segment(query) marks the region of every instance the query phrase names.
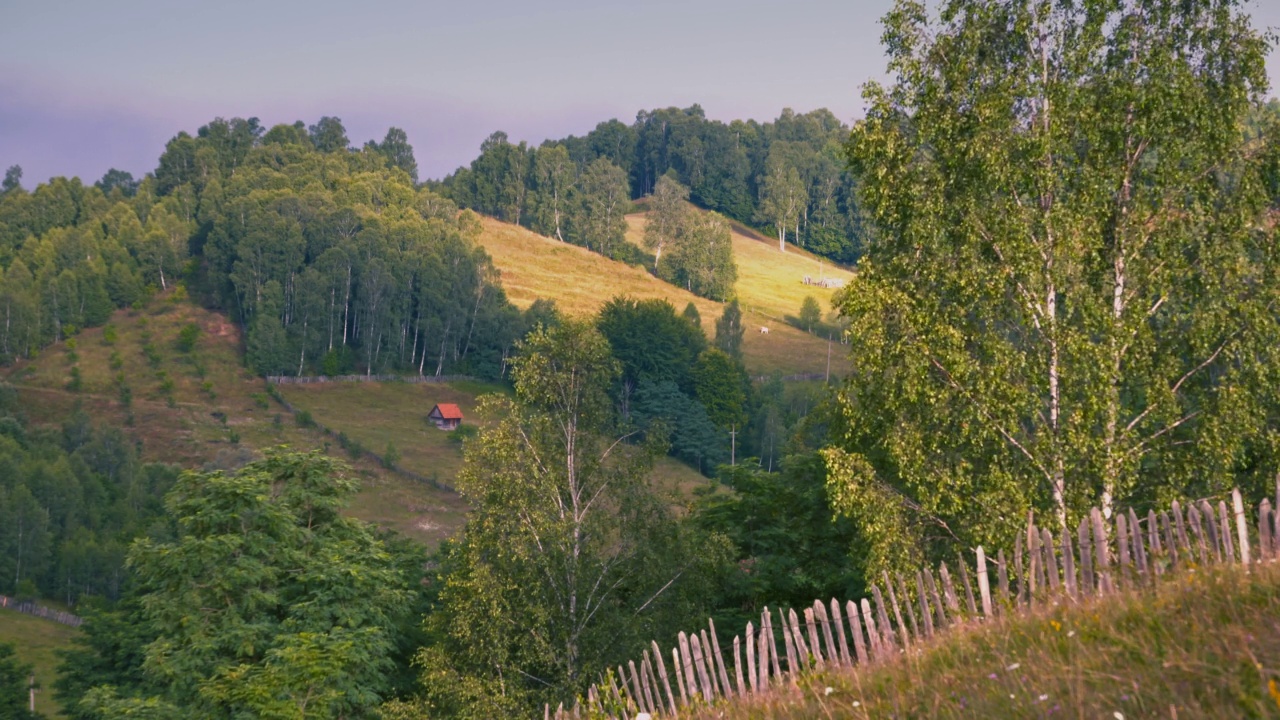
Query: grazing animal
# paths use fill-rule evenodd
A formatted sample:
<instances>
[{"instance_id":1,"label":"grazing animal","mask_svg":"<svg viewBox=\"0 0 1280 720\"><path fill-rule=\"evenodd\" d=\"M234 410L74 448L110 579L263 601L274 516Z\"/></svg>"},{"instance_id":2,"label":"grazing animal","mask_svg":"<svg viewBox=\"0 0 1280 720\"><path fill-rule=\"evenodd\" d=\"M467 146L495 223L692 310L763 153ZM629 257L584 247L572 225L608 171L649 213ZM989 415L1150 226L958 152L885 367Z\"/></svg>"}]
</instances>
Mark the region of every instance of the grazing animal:
<instances>
[{"instance_id":1,"label":"grazing animal","mask_svg":"<svg viewBox=\"0 0 1280 720\"><path fill-rule=\"evenodd\" d=\"M769 334L769 328L764 326L761 326L759 330L760 334Z\"/></svg>"}]
</instances>

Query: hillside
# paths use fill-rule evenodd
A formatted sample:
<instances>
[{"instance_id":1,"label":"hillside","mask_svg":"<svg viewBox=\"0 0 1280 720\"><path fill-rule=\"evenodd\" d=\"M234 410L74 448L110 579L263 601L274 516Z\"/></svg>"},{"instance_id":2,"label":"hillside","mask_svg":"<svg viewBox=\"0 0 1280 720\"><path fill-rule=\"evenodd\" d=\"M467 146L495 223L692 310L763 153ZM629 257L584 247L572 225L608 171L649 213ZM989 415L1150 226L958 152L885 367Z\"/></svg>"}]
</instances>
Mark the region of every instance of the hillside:
<instances>
[{"instance_id":1,"label":"hillside","mask_svg":"<svg viewBox=\"0 0 1280 720\"><path fill-rule=\"evenodd\" d=\"M270 398L265 383L242 366L239 330L220 315L204 310L171 294L158 297L141 310L118 311L107 326L85 330L72 341L58 342L32 359L7 368L6 380L19 388L29 420L36 425L60 425L80 408L96 422L121 426L140 446L144 460L176 463L186 467L234 468L263 449L284 444L296 449L322 449L351 463L363 485L353 504L352 513L364 519L375 520L433 545L461 525L466 506L455 494L391 473L367 459L354 460L330 438L314 429L299 427L286 409ZM191 352L178 349L178 334L190 324L199 329ZM73 368L80 373L80 388L73 391ZM381 452L386 440L367 446ZM128 406L121 388L127 388Z\"/></svg>"},{"instance_id":2,"label":"hillside","mask_svg":"<svg viewBox=\"0 0 1280 720\"><path fill-rule=\"evenodd\" d=\"M802 679L798 685L751 699L721 704L684 717L767 720L902 717L957 718L1216 718L1275 717L1280 707L1280 628L1274 620L1280 609L1280 566L1269 564L1247 572L1238 568L1207 568L1154 590L1137 591L1103 600L1047 608L1033 614L963 629L866 670L819 672Z\"/></svg>"},{"instance_id":3,"label":"hillside","mask_svg":"<svg viewBox=\"0 0 1280 720\"><path fill-rule=\"evenodd\" d=\"M502 284L511 300L523 309L539 298L553 299L562 310L574 314L595 313L608 299L621 294L641 299L658 298L669 300L680 311L691 301L698 308L706 334L714 336L714 324L724 306L665 283L644 270L605 258L584 248L541 236L525 228L483 217L481 241L501 273ZM784 315L796 315L806 294L812 294L829 312L832 290L802 284L804 275L819 277L818 261L800 251L783 253L735 228L734 247L739 267L738 293L744 309L745 338L743 352L748 369L756 374L826 373L828 344L825 340L785 324ZM628 237L634 239L643 229L643 215L628 215ZM845 357L837 344L831 351L832 373L837 375ZM850 278L849 271L828 268L826 277ZM759 333L759 327L769 327L769 334Z\"/></svg>"}]
</instances>

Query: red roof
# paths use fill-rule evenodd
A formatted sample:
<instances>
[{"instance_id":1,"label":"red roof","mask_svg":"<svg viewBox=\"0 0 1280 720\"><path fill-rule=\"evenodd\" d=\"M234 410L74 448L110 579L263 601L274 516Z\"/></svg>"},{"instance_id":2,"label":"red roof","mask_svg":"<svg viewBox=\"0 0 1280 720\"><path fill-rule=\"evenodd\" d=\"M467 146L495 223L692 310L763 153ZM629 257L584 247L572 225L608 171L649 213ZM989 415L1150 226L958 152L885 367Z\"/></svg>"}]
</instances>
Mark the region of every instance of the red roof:
<instances>
[{"instance_id":1,"label":"red roof","mask_svg":"<svg viewBox=\"0 0 1280 720\"><path fill-rule=\"evenodd\" d=\"M438 412L439 416L443 419L448 420L463 420L463 415L460 409L456 404L448 403L441 403L436 405L431 414L434 415Z\"/></svg>"}]
</instances>

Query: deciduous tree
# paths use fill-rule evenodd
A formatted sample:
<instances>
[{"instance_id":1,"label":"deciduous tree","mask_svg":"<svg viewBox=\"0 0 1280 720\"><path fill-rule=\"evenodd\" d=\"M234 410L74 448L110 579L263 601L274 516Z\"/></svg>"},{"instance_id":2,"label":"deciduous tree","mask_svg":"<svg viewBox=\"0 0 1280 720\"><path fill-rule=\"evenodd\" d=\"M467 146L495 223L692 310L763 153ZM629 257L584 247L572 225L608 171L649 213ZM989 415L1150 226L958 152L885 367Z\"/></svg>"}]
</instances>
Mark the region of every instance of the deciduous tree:
<instances>
[{"instance_id":1,"label":"deciduous tree","mask_svg":"<svg viewBox=\"0 0 1280 720\"><path fill-rule=\"evenodd\" d=\"M1273 377L1280 265L1262 170L1275 138L1246 145L1241 126L1267 85L1263 63L1267 44L1236 1L1207 3L989 0L944 2L939 23L930 23L924 2L902 0L885 19L891 85L867 85L868 117L854 129L847 148L875 234L857 276L838 301L851 326L852 373L839 398L845 420L827 454L835 503L866 529L878 556L885 561L948 543L1000 545L1029 509L1071 523L1091 505L1146 504L1184 495L1199 497L1273 477L1279 455L1269 421L1279 405Z\"/></svg>"}]
</instances>

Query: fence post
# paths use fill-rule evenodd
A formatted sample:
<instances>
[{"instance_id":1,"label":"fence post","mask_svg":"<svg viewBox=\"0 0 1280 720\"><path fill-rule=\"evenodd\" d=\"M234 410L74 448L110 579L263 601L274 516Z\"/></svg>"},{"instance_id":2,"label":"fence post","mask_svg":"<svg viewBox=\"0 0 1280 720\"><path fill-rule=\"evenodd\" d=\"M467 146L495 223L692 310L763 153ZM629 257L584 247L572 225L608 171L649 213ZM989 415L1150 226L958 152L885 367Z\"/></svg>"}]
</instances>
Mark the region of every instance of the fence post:
<instances>
[{"instance_id":1,"label":"fence post","mask_svg":"<svg viewBox=\"0 0 1280 720\"><path fill-rule=\"evenodd\" d=\"M1073 601L1078 597L1076 573L1074 563L1074 557L1075 553L1073 549L1072 535L1068 526L1063 523L1060 533L1063 573L1063 578L1067 594Z\"/></svg>"},{"instance_id":2,"label":"fence post","mask_svg":"<svg viewBox=\"0 0 1280 720\"><path fill-rule=\"evenodd\" d=\"M730 686L725 664L721 652L715 628L713 619L709 619L709 632L712 648L716 661L721 682L722 683L725 697L734 697L734 692Z\"/></svg>"},{"instance_id":3,"label":"fence post","mask_svg":"<svg viewBox=\"0 0 1280 720\"><path fill-rule=\"evenodd\" d=\"M831 617L834 630L838 638L840 653L841 663L847 667L853 666L853 659L850 655L844 629L844 623L839 604L835 598L832 598L830 602Z\"/></svg>"},{"instance_id":4,"label":"fence post","mask_svg":"<svg viewBox=\"0 0 1280 720\"><path fill-rule=\"evenodd\" d=\"M1251 563L1250 550L1248 538L1248 526L1241 494L1238 488L1232 490L1232 503L1236 522L1241 561L1246 566Z\"/></svg>"},{"instance_id":5,"label":"fence post","mask_svg":"<svg viewBox=\"0 0 1280 720\"><path fill-rule=\"evenodd\" d=\"M659 677L666 694L667 702L672 715L676 716L676 699L672 691L669 681L662 652L656 641L651 641L653 651L657 666Z\"/></svg>"},{"instance_id":6,"label":"fence post","mask_svg":"<svg viewBox=\"0 0 1280 720\"><path fill-rule=\"evenodd\" d=\"M984 548L980 545L976 548L978 582L983 608L983 617L989 620L992 616L992 603L986 558Z\"/></svg>"},{"instance_id":7,"label":"fence post","mask_svg":"<svg viewBox=\"0 0 1280 720\"><path fill-rule=\"evenodd\" d=\"M848 619L857 657L858 663L862 665L867 664L869 660L857 607L853 600L848 600L846 606L846 616Z\"/></svg>"}]
</instances>

